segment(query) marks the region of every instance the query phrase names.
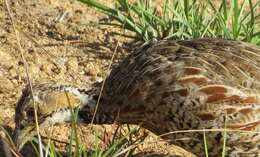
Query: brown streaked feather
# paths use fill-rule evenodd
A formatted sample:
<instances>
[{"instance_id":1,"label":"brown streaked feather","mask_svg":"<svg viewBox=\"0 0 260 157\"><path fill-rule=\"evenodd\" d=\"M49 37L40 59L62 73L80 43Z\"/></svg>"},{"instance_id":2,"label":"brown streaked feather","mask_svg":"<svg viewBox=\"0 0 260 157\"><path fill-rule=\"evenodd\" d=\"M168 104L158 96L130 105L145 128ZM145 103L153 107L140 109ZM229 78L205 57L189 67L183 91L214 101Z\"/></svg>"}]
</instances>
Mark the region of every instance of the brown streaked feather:
<instances>
[{"instance_id":1,"label":"brown streaked feather","mask_svg":"<svg viewBox=\"0 0 260 157\"><path fill-rule=\"evenodd\" d=\"M247 155L257 156L260 152L257 150L260 146L260 140L255 136L260 136L258 132L260 128L260 47L238 41L221 39L196 39L198 40L176 41L163 41L156 43L149 44L129 56L115 69L114 68L106 81L103 93L103 97L105 101L101 103L100 108L109 111L113 115L120 109L119 122L139 123L141 120L144 126L158 134L179 130L192 129L225 128L225 120L228 128L233 129L255 131L252 133L228 133L228 147L230 156L241 156L242 152ZM208 133L209 141L209 150L212 156L218 156L221 148L216 148L213 146L219 145L223 142L218 133ZM203 154L203 147L191 139L191 141L177 142L177 144L191 150L198 154ZM169 136L168 139L173 139L185 137L193 138L201 140L202 133L190 133ZM236 139L250 138L254 141L250 144L245 141ZM131 117L136 117L134 121ZM244 147L248 144L248 148Z\"/></svg>"},{"instance_id":2,"label":"brown streaked feather","mask_svg":"<svg viewBox=\"0 0 260 157\"><path fill-rule=\"evenodd\" d=\"M113 123L115 119L117 123L140 124L158 135L166 134L163 138L183 147L199 156L204 156L204 149L203 132L195 132L189 130L215 129L234 130L226 133L226 155L232 157L256 157L260 156L260 55L260 47L239 41L220 39L194 39L196 40L148 42L135 52L129 55L118 67L114 69L106 80L94 122L95 124ZM69 117L69 114L62 110L68 106L66 95L61 89L56 90L53 88L42 87L37 90L38 101L36 101L40 119L47 126L57 118L62 117L61 122L65 121L64 115ZM68 95L74 108L83 105L83 109L79 111L79 118L82 118L86 123L90 123L96 106L92 103L97 101L99 91L101 87L101 83L93 86L93 90L81 94L79 88L77 93L68 92ZM16 119L20 118L29 124L33 124L32 111L31 95L26 90L18 103L16 114ZM207 148L210 156L216 157L220 156L225 135L223 131L206 132L207 144ZM168 134L166 133L187 130L187 132ZM24 119L24 112L27 112L27 116L32 119ZM18 125L22 120L17 120Z\"/></svg>"}]
</instances>

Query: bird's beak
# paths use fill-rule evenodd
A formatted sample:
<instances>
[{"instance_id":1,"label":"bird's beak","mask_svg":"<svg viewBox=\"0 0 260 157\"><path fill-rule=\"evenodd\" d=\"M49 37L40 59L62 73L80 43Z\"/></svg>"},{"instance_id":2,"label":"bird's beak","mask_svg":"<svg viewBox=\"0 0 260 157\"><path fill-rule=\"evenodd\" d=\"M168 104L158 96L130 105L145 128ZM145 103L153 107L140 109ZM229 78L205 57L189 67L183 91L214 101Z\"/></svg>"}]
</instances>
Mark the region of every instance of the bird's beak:
<instances>
[{"instance_id":1,"label":"bird's beak","mask_svg":"<svg viewBox=\"0 0 260 157\"><path fill-rule=\"evenodd\" d=\"M30 126L28 127L23 129L17 128L14 130L13 137L14 144L16 145L19 151L21 150L25 143L29 141L31 139L32 133L35 127L34 126Z\"/></svg>"}]
</instances>

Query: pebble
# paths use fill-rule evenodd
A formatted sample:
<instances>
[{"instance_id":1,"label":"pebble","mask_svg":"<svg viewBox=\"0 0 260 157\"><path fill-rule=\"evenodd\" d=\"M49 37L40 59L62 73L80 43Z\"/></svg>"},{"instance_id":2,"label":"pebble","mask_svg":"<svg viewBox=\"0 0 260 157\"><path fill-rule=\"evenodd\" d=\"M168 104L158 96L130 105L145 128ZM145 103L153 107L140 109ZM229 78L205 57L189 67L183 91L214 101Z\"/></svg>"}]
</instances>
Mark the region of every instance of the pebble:
<instances>
[{"instance_id":1,"label":"pebble","mask_svg":"<svg viewBox=\"0 0 260 157\"><path fill-rule=\"evenodd\" d=\"M0 93L8 92L12 90L13 90L14 86L13 83L7 78L3 77L1 78L0 79Z\"/></svg>"},{"instance_id":2,"label":"pebble","mask_svg":"<svg viewBox=\"0 0 260 157\"><path fill-rule=\"evenodd\" d=\"M40 71L39 67L37 65L33 64L29 66L29 73L32 75L39 75Z\"/></svg>"},{"instance_id":3,"label":"pebble","mask_svg":"<svg viewBox=\"0 0 260 157\"><path fill-rule=\"evenodd\" d=\"M78 63L77 58L72 58L68 59L66 63L68 63L66 65L68 70L77 71L78 71Z\"/></svg>"}]
</instances>

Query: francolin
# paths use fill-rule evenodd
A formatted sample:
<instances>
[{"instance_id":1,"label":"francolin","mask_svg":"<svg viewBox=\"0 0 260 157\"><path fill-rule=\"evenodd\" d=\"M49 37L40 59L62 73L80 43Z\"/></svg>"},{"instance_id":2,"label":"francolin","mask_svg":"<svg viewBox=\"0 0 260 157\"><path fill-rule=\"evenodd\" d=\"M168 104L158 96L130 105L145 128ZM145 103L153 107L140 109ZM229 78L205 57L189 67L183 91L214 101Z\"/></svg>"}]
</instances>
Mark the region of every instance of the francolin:
<instances>
[{"instance_id":1,"label":"francolin","mask_svg":"<svg viewBox=\"0 0 260 157\"><path fill-rule=\"evenodd\" d=\"M200 157L204 155L203 133L206 134L209 157L219 157L223 148L223 141L226 140L226 156L233 157L260 157L260 151L260 47L239 41L220 39L195 39L195 40L148 42L125 59L112 71L105 81L97 111L94 120L94 124L112 124L115 120L119 124L138 124L158 135L168 134L162 137L174 144L182 147ZM39 127L43 128L70 121L70 114L68 99L72 108L79 108L79 120L84 123L91 123L102 83L93 85L92 89L87 90L68 86L58 87L54 85L35 85L34 90L34 98L38 115ZM26 87L17 105L15 116L16 125L15 138L18 145L25 138L25 132L35 132L35 121L32 94L30 88ZM168 133L175 131L185 131L180 133ZM204 128L208 130L203 132Z\"/></svg>"}]
</instances>

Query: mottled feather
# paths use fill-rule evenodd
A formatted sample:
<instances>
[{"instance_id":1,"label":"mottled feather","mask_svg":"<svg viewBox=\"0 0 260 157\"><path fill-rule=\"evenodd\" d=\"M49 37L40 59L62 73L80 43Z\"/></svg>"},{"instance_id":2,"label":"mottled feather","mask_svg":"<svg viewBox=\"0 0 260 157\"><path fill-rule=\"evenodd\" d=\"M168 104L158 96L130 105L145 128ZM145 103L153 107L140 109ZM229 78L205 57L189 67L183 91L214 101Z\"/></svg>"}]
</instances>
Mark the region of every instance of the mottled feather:
<instances>
[{"instance_id":1,"label":"mottled feather","mask_svg":"<svg viewBox=\"0 0 260 157\"><path fill-rule=\"evenodd\" d=\"M227 129L226 150L227 156L234 157L258 157L260 154L260 106L260 47L254 45L239 41L220 39L196 39L196 40L148 42L125 59L118 66L112 70L105 82L94 123L98 124L111 123L115 121L118 123L139 124L159 135L168 133L172 131L188 130L215 129ZM53 124L57 124L56 118L63 115L53 116L59 110L67 107L67 100L65 94L59 91L67 91L70 95L72 106L75 107L80 106L79 117L84 123L90 123L94 114L95 104L99 95L102 83L93 85L92 90L85 92L72 92L75 91L82 91L76 88L58 88L58 92L52 88L41 90L36 90L42 103L37 103L41 125L47 120L48 124L53 120ZM199 156L204 156L204 151L203 132L198 131L192 132L170 134L162 137L179 146L183 147ZM20 122L34 123L29 120L34 118L30 115L32 107L30 94L25 91L18 104L16 115L17 119L16 122L18 127ZM218 131L206 132L207 142L207 146L210 156L220 156L222 150L224 132ZM27 113L27 118L22 113Z\"/></svg>"}]
</instances>

